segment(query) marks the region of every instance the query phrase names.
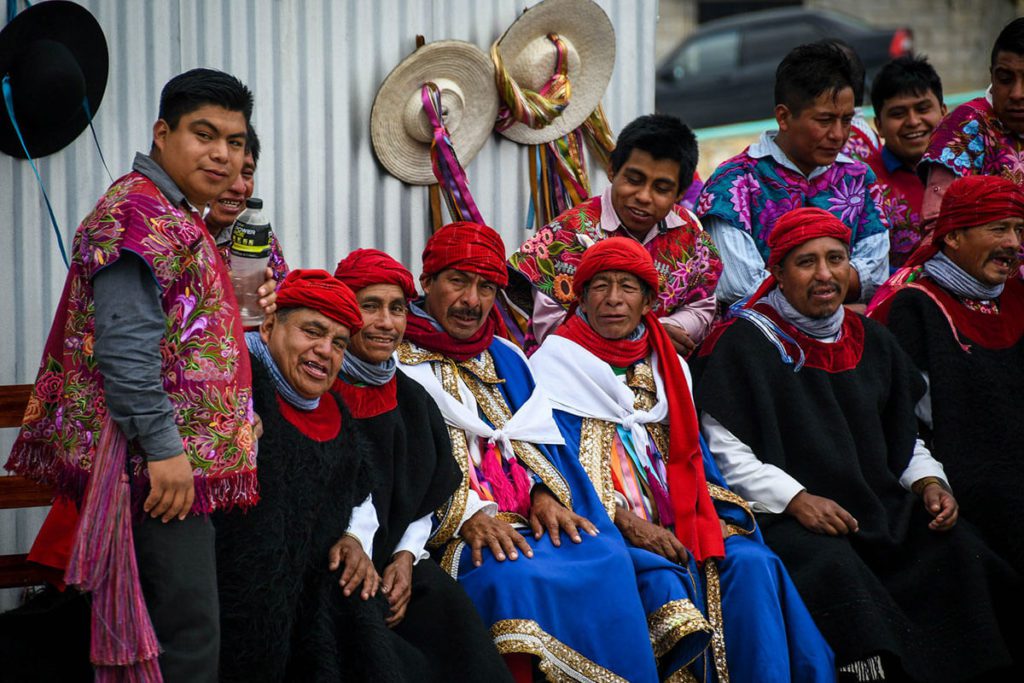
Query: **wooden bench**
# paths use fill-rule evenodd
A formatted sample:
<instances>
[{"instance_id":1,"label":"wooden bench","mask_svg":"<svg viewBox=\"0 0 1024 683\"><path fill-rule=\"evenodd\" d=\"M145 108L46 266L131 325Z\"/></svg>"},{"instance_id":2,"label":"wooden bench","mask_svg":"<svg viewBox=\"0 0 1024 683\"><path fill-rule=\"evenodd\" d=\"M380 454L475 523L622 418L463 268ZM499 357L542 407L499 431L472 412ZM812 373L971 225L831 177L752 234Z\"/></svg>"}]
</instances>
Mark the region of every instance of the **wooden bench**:
<instances>
[{"instance_id":1,"label":"wooden bench","mask_svg":"<svg viewBox=\"0 0 1024 683\"><path fill-rule=\"evenodd\" d=\"M47 506L51 504L53 497L53 490L20 476L4 476L0 472L0 509L11 509ZM45 584L49 580L61 578L61 573L56 570L27 562L27 554L14 554L12 555L0 555L0 588L13 588ZM15 428L20 427L28 400L32 392L33 384L0 386L0 428ZM0 463L6 461L6 454L0 454Z\"/></svg>"}]
</instances>

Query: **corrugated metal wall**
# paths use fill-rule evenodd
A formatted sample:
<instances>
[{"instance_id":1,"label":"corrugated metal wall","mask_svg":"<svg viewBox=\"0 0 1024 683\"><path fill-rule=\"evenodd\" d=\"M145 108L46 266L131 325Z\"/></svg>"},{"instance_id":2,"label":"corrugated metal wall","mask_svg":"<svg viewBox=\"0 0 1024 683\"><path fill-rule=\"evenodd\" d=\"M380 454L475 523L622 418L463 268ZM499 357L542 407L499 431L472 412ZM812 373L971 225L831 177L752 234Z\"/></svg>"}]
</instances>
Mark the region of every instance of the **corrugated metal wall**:
<instances>
[{"instance_id":1,"label":"corrugated metal wall","mask_svg":"<svg viewBox=\"0 0 1024 683\"><path fill-rule=\"evenodd\" d=\"M264 146L255 182L292 266L331 268L340 257L356 247L375 247L388 251L419 273L417 262L430 227L426 188L407 186L385 173L376 163L369 139L369 116L376 89L387 73L415 48L415 37L466 40L486 50L531 0L81 0L103 26L110 52L109 82L94 124L114 177L128 169L135 150L147 151L161 87L172 75L203 65L234 73L251 87L257 99L253 119ZM65 274L42 198L27 161L0 156L0 384L32 382ZM616 29L616 67L603 102L614 131L654 106L654 38L658 0L598 0ZM526 149L495 135L467 168L474 196L485 219L501 232L510 250L522 242L528 197ZM68 246L77 224L109 183L88 131L66 149L37 161ZM39 511L0 514L0 553L22 551L30 544L43 514ZM5 459L14 435L0 432L0 463ZM592 172L595 189L603 187L604 179ZM0 596L0 608L10 604L10 596Z\"/></svg>"}]
</instances>

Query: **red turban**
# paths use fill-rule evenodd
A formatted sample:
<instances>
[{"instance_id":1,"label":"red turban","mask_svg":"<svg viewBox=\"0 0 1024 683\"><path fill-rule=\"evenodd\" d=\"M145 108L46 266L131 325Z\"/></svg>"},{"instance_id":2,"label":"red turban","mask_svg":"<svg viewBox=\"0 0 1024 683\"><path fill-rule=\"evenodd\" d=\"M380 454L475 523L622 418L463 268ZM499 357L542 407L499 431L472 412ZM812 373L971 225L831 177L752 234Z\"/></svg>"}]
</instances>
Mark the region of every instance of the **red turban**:
<instances>
[{"instance_id":1,"label":"red turban","mask_svg":"<svg viewBox=\"0 0 1024 683\"><path fill-rule=\"evenodd\" d=\"M783 214L776 222L767 239L767 244L770 250L767 266L771 267L780 263L788 253L798 246L816 238L831 237L839 240L850 246L851 230L835 216L824 209L813 207L801 207Z\"/></svg>"},{"instance_id":2,"label":"red turban","mask_svg":"<svg viewBox=\"0 0 1024 683\"><path fill-rule=\"evenodd\" d=\"M401 264L385 252L374 249L357 249L339 262L333 276L344 283L354 292L371 285L382 284L392 284L401 288L406 298L410 299L416 297L416 290L412 274Z\"/></svg>"},{"instance_id":3,"label":"red turban","mask_svg":"<svg viewBox=\"0 0 1024 683\"><path fill-rule=\"evenodd\" d=\"M581 297L584 286L597 274L604 271L622 271L630 273L649 285L655 294L659 289L659 276L649 252L638 242L630 238L618 236L601 240L586 250L574 276L573 283L573 290L577 297Z\"/></svg>"},{"instance_id":4,"label":"red turban","mask_svg":"<svg viewBox=\"0 0 1024 683\"><path fill-rule=\"evenodd\" d=\"M423 271L425 275L432 276L448 268L475 273L496 284L500 287L505 287L508 282L508 273L505 261L505 247L499 234L488 226L469 222L455 222L442 227L428 240L423 253Z\"/></svg>"},{"instance_id":5,"label":"red turban","mask_svg":"<svg viewBox=\"0 0 1024 683\"><path fill-rule=\"evenodd\" d=\"M327 271L318 269L297 269L289 272L277 292L277 304L280 309L301 307L315 310L347 327L352 335L362 328L362 316L355 296L350 288L330 275Z\"/></svg>"}]
</instances>

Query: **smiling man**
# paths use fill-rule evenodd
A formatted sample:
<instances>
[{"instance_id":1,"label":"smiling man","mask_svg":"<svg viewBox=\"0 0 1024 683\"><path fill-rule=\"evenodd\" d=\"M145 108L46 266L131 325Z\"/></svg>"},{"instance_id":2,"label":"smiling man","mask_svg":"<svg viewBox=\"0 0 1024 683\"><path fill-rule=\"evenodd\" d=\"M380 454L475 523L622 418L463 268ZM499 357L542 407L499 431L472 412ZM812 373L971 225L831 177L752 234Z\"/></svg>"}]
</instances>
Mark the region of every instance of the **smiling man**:
<instances>
[{"instance_id":1,"label":"smiling man","mask_svg":"<svg viewBox=\"0 0 1024 683\"><path fill-rule=\"evenodd\" d=\"M498 336L502 329L493 301L508 279L503 241L492 228L462 221L442 227L426 243L420 282L425 295L411 303L405 339L398 348L399 369L426 389L447 421L451 447L463 474L457 490L438 512L439 526L430 544L440 553L441 564L469 594L518 680L533 681L536 667L552 680L581 679L656 681L657 676L646 614L640 601L634 571L625 545L606 515L592 523L578 511L601 509L577 459L562 450L563 440L544 392L537 389L523 353L513 344ZM679 611L666 627L683 629L688 615Z\"/></svg>"},{"instance_id":2,"label":"smiling man","mask_svg":"<svg viewBox=\"0 0 1024 683\"><path fill-rule=\"evenodd\" d=\"M67 282L43 358L37 387L7 468L57 486L73 500L81 501L88 482L128 472L137 508L130 540L105 532L89 549L110 549L121 568L130 564L124 553L136 553L138 576L113 574L93 592L94 622L109 626L104 638L94 635L93 659L108 663L115 658L142 679L155 667L156 647L145 644L159 641L159 668L165 681L217 681L219 640L213 528L207 515L218 508L247 508L257 502L250 369L243 345L241 322L227 272L201 216L207 204L229 187L241 171L252 100L251 92L233 75L199 68L173 77L163 88L149 155L136 154L132 171L115 182L77 229ZM77 529L98 516L131 514L125 501L108 490L85 502L96 504ZM144 627L130 628L119 609L142 602L137 593L140 586L156 637ZM105 641L119 644L116 657L98 644Z\"/></svg>"},{"instance_id":3,"label":"smiling man","mask_svg":"<svg viewBox=\"0 0 1024 683\"><path fill-rule=\"evenodd\" d=\"M914 408L924 391L924 381L891 333L879 324L842 307L850 279L849 228L824 209L800 208L781 216L769 238L771 273L745 307L731 310L732 318L713 332L698 358L696 397L707 442L729 486L752 505L766 542L782 559L840 665L865 676L879 662L889 680L964 681L1011 665L1008 621L997 620L997 605L1003 618L1017 614L1013 591L1019 590L1019 577L982 542L969 525L957 524L958 508L942 469L919 438Z\"/></svg>"},{"instance_id":4,"label":"smiling man","mask_svg":"<svg viewBox=\"0 0 1024 683\"><path fill-rule=\"evenodd\" d=\"M586 247L615 234L637 240L648 250L658 267L663 286L654 308L680 353L689 353L707 334L715 313L714 293L721 267L717 251L695 215L678 204L693 180L698 158L697 141L689 128L675 117L653 114L635 119L622 130L611 156L610 188L563 213L520 247L509 259L509 266L531 284L529 295L515 297L524 310L531 311L529 351L562 323L575 298L571 281Z\"/></svg>"},{"instance_id":5,"label":"smiling man","mask_svg":"<svg viewBox=\"0 0 1024 683\"><path fill-rule=\"evenodd\" d=\"M866 159L877 177L876 204L889 228L890 249L889 253L890 271L901 267L923 238L922 206L924 186L916 172L917 165L927 149L933 132L946 113L939 76L925 58L908 56L896 59L883 66L872 84L871 96L875 114L875 124L885 141L881 151Z\"/></svg>"},{"instance_id":6,"label":"smiling man","mask_svg":"<svg viewBox=\"0 0 1024 683\"><path fill-rule=\"evenodd\" d=\"M829 683L836 678L832 655L778 558L761 543L747 503L726 489L701 443L687 371L651 311L659 276L649 254L633 241L612 237L587 250L573 282L580 301L577 311L530 359L531 368L556 407L555 416L566 437L567 447L577 454L605 507L595 513L608 515L625 538L636 566L641 595L653 625L666 596L694 614L693 628L674 643L659 641L658 652L662 681L692 675L695 680L784 681ZM711 637L712 647L698 657L694 653Z\"/></svg>"},{"instance_id":7,"label":"smiling man","mask_svg":"<svg viewBox=\"0 0 1024 683\"><path fill-rule=\"evenodd\" d=\"M759 140L739 155L721 164L704 186L697 212L719 249L724 268L716 293L720 303L729 305L752 294L768 274L764 266L769 254L768 239L779 216L800 206L815 206L831 212L851 229L851 279L847 294L851 302L866 302L888 275L888 236L870 193L876 177L867 166L840 153L847 141L854 112L853 78L848 57L838 48L825 42L796 47L777 66L775 85L775 116L779 130L763 132Z\"/></svg>"},{"instance_id":8,"label":"smiling man","mask_svg":"<svg viewBox=\"0 0 1024 683\"><path fill-rule=\"evenodd\" d=\"M407 269L384 252L372 249L357 249L339 262L334 276L355 291L364 327L352 337L334 391L341 396L368 440L377 477L372 499L380 522L373 545L373 562L382 577L381 588L391 606L387 624L413 647L423 652L430 667L420 672L421 680L500 682L510 676L474 606L452 577L443 572L425 549L432 530L432 515L456 490L463 476L452 455L447 429L438 408L424 389L398 369L394 354L405 333L408 311L407 300L417 296L413 278Z\"/></svg>"},{"instance_id":9,"label":"smiling man","mask_svg":"<svg viewBox=\"0 0 1024 683\"><path fill-rule=\"evenodd\" d=\"M1024 188L1024 16L1011 21L999 34L992 49L990 65L991 84L985 96L966 102L955 109L943 120L934 133L928 149L921 161L919 172L926 180L926 191L923 203L924 219L929 226L939 214L943 194L955 178L973 175L990 175L1003 177Z\"/></svg>"},{"instance_id":10,"label":"smiling man","mask_svg":"<svg viewBox=\"0 0 1024 683\"><path fill-rule=\"evenodd\" d=\"M1024 285L1014 274L1024 225L1024 190L1007 179L988 176L970 176L953 181L943 198L942 209L929 242L896 274L870 314L886 323L928 381L928 390L916 410L933 452L942 461L957 492L965 516L980 527L989 543L1018 569L1024 573L1024 532L1004 522L1017 510L1024 474L1019 464L1024 460L1024 449L1016 439L1007 438L1007 428L1020 419L1020 396L1024 395Z\"/></svg>"}]
</instances>

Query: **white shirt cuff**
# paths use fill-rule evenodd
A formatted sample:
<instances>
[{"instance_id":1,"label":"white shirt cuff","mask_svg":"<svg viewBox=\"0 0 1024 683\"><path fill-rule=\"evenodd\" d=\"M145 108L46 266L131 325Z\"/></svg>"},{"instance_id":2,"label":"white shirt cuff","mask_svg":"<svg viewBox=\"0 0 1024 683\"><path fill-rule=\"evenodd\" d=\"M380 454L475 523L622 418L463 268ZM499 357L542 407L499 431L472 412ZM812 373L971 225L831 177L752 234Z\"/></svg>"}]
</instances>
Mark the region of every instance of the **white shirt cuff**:
<instances>
[{"instance_id":1,"label":"white shirt cuff","mask_svg":"<svg viewBox=\"0 0 1024 683\"><path fill-rule=\"evenodd\" d=\"M921 439L915 441L914 454L900 478L899 482L907 491L911 490L913 483L925 477L937 477L949 487L949 482L945 475L943 465L934 458Z\"/></svg>"},{"instance_id":2,"label":"white shirt cuff","mask_svg":"<svg viewBox=\"0 0 1024 683\"><path fill-rule=\"evenodd\" d=\"M432 529L432 515L429 514L409 524L402 536L393 554L406 551L412 554L414 558L413 565L417 564L420 560L428 558L430 554L424 549Z\"/></svg>"},{"instance_id":3,"label":"white shirt cuff","mask_svg":"<svg viewBox=\"0 0 1024 683\"><path fill-rule=\"evenodd\" d=\"M345 533L356 537L368 557L372 557L374 537L379 526L378 517L370 494L359 506L353 509L349 525Z\"/></svg>"}]
</instances>

